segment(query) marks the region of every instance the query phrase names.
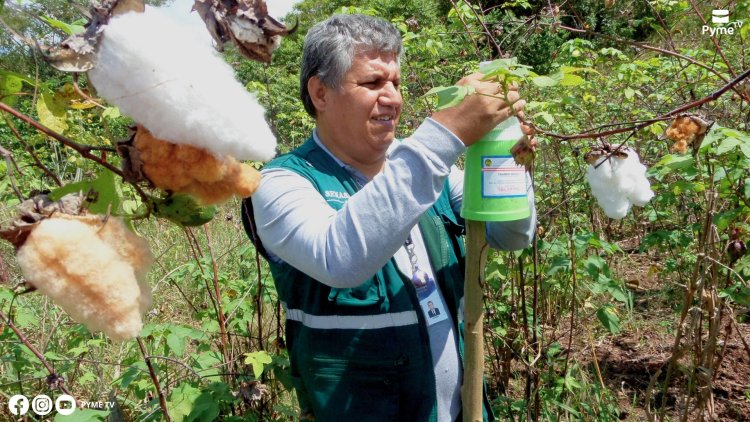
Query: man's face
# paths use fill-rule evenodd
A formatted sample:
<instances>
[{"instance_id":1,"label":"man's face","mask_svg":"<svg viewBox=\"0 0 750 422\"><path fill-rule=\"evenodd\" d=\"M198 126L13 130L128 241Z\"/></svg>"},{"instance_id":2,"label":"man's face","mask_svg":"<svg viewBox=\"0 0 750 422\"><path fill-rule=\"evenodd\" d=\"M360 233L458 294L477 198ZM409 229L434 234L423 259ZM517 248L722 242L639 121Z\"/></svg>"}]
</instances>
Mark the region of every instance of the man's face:
<instances>
[{"instance_id":1,"label":"man's face","mask_svg":"<svg viewBox=\"0 0 750 422\"><path fill-rule=\"evenodd\" d=\"M329 129L327 142L332 142L337 149L342 149L350 156L359 161L375 158L382 159L388 147L395 137L395 131L401 113L402 99L399 89L400 79L400 71L396 55L387 53L361 52L355 55L352 66L345 75L340 89L326 89L325 110L318 110L318 116Z\"/></svg>"}]
</instances>

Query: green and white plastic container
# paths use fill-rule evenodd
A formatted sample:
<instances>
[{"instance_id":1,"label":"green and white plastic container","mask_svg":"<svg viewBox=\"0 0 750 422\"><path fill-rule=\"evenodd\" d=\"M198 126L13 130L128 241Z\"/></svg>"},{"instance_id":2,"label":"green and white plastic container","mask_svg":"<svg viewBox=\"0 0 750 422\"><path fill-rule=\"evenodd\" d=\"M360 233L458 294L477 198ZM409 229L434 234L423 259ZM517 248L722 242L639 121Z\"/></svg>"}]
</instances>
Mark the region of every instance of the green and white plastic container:
<instances>
[{"instance_id":1,"label":"green and white plastic container","mask_svg":"<svg viewBox=\"0 0 750 422\"><path fill-rule=\"evenodd\" d=\"M463 202L460 214L465 219L480 221L508 221L524 219L530 216L528 197L528 186L525 167L515 163L511 153L512 146L524 136L517 118L511 117L500 124L485 135L481 140L469 147L466 153Z\"/></svg>"}]
</instances>

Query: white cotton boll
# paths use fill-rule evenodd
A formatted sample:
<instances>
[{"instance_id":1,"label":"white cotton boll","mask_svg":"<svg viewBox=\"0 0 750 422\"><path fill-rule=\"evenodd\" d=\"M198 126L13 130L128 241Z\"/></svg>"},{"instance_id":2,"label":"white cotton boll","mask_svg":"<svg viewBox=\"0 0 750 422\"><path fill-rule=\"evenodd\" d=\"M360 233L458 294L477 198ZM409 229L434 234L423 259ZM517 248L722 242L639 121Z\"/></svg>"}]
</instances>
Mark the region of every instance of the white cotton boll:
<instances>
[{"instance_id":1,"label":"white cotton boll","mask_svg":"<svg viewBox=\"0 0 750 422\"><path fill-rule=\"evenodd\" d=\"M648 180L645 176L646 168L639 160L634 150L626 149L628 157L623 159L614 156L603 162L605 157L600 158L595 164L588 167L586 177L595 198L608 217L615 219L620 219L626 216L632 205L643 206L654 196ZM594 167L601 162L598 168Z\"/></svg>"},{"instance_id":2,"label":"white cotton boll","mask_svg":"<svg viewBox=\"0 0 750 422\"><path fill-rule=\"evenodd\" d=\"M206 149L219 156L230 155L241 160L268 160L275 155L276 140L264 118L264 111L255 98L235 78L232 68L226 64L208 43L198 41L190 26L178 24L158 9L148 8L145 13L128 13L112 18L105 28L98 54L96 66L87 73L101 96L145 127L156 137L178 144L186 144Z\"/></svg>"},{"instance_id":3,"label":"white cotton boll","mask_svg":"<svg viewBox=\"0 0 750 422\"><path fill-rule=\"evenodd\" d=\"M654 192L650 189L650 183L646 177L647 168L640 161L634 150L628 148L628 157L625 161L627 162L628 168L633 180L633 186L630 192L629 197L630 201L635 205L641 207L645 206L654 196Z\"/></svg>"},{"instance_id":4,"label":"white cotton boll","mask_svg":"<svg viewBox=\"0 0 750 422\"><path fill-rule=\"evenodd\" d=\"M89 330L102 331L114 340L123 341L137 336L142 327L142 316L151 304L151 292L146 280L146 273L152 260L145 241L130 233L122 222L112 217L104 224L99 216L76 217L61 214L55 217L43 220L30 234L22 247L18 249L16 256L25 278L42 293L48 296L75 320L86 325Z\"/></svg>"}]
</instances>

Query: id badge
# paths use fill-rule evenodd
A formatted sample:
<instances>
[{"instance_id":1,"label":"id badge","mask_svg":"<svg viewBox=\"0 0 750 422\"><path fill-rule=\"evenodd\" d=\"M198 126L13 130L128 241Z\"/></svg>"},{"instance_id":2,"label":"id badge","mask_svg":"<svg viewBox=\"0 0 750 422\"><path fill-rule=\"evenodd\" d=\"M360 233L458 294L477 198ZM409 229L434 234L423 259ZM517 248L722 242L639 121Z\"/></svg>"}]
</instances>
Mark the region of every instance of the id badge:
<instances>
[{"instance_id":1,"label":"id badge","mask_svg":"<svg viewBox=\"0 0 750 422\"><path fill-rule=\"evenodd\" d=\"M448 318L446 307L439 294L435 280L417 266L412 277L412 281L415 286L420 306L427 322L428 327Z\"/></svg>"}]
</instances>

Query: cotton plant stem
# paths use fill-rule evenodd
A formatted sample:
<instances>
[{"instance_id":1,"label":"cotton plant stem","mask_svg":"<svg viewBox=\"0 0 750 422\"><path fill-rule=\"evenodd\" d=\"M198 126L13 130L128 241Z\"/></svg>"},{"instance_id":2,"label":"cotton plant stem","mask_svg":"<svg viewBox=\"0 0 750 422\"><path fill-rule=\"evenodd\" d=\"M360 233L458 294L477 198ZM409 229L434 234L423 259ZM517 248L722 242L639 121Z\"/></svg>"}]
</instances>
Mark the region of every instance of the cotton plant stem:
<instances>
[{"instance_id":1,"label":"cotton plant stem","mask_svg":"<svg viewBox=\"0 0 750 422\"><path fill-rule=\"evenodd\" d=\"M465 350L464 373L464 383L462 387L463 417L464 422L482 422L484 350L483 335L483 295L484 265L487 253L487 245L485 235L485 223L478 221L466 220L467 231L465 240L466 248L466 253L464 297L464 338Z\"/></svg>"},{"instance_id":2,"label":"cotton plant stem","mask_svg":"<svg viewBox=\"0 0 750 422\"><path fill-rule=\"evenodd\" d=\"M145 345L141 337L136 337L137 341L145 361L158 395L159 401L163 414L164 420L167 422L171 422L171 419L169 415L165 396L164 395L159 382L158 377L151 361L151 356L148 355Z\"/></svg>"},{"instance_id":3,"label":"cotton plant stem","mask_svg":"<svg viewBox=\"0 0 750 422\"><path fill-rule=\"evenodd\" d=\"M38 350L14 324L8 316L2 311L0 311L0 319L15 333L18 338L39 360L47 370L52 378L57 378L59 377L55 370ZM72 395L69 389L63 383L59 383L59 389L68 395Z\"/></svg>"}]
</instances>

